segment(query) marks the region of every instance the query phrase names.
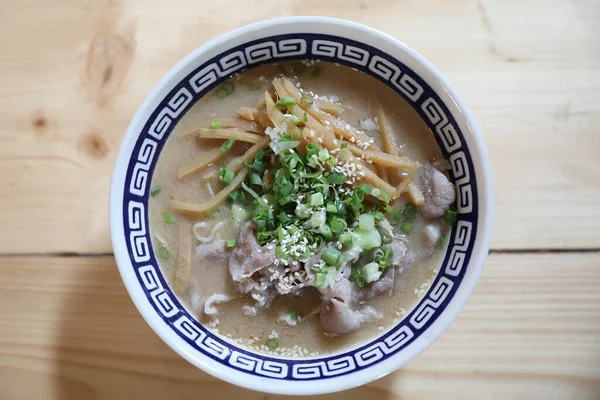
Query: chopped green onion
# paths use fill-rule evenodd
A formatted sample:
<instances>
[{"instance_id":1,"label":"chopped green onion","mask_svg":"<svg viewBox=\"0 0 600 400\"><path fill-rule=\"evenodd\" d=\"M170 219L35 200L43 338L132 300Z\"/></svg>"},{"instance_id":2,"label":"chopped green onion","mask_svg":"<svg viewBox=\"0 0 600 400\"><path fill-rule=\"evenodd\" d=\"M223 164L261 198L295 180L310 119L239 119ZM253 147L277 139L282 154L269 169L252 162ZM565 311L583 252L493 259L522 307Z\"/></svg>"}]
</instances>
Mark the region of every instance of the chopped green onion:
<instances>
[{"instance_id":1,"label":"chopped green onion","mask_svg":"<svg viewBox=\"0 0 600 400\"><path fill-rule=\"evenodd\" d=\"M249 88L248 86L248 91L256 91L261 90L261 87L255 86L250 86Z\"/></svg>"},{"instance_id":2,"label":"chopped green onion","mask_svg":"<svg viewBox=\"0 0 600 400\"><path fill-rule=\"evenodd\" d=\"M329 226L334 234L338 235L342 232L347 228L347 224L345 220L339 217L335 216L331 219Z\"/></svg>"},{"instance_id":3,"label":"chopped green onion","mask_svg":"<svg viewBox=\"0 0 600 400\"><path fill-rule=\"evenodd\" d=\"M336 214L338 211L337 207L333 204L327 204L326 207L326 211L327 213L331 213Z\"/></svg>"},{"instance_id":4,"label":"chopped green onion","mask_svg":"<svg viewBox=\"0 0 600 400\"><path fill-rule=\"evenodd\" d=\"M165 260L168 260L170 256L170 253L168 249L165 245L161 245L158 250L158 253L161 258Z\"/></svg>"},{"instance_id":5,"label":"chopped green onion","mask_svg":"<svg viewBox=\"0 0 600 400\"><path fill-rule=\"evenodd\" d=\"M417 216L418 210L417 206L411 203L410 203L406 205L406 206L403 213L404 217L407 222L414 222Z\"/></svg>"},{"instance_id":6,"label":"chopped green onion","mask_svg":"<svg viewBox=\"0 0 600 400\"><path fill-rule=\"evenodd\" d=\"M174 214L168 212L164 212L163 211L162 216L164 222L169 224L173 224L176 222L176 218Z\"/></svg>"},{"instance_id":7,"label":"chopped green onion","mask_svg":"<svg viewBox=\"0 0 600 400\"><path fill-rule=\"evenodd\" d=\"M261 186L263 185L263 181L259 174L254 173L250 173L250 180L251 184L259 186Z\"/></svg>"},{"instance_id":8,"label":"chopped green onion","mask_svg":"<svg viewBox=\"0 0 600 400\"><path fill-rule=\"evenodd\" d=\"M340 185L344 184L346 180L346 178L343 174L335 173L337 172L332 172L328 175L327 180L327 182L331 184Z\"/></svg>"},{"instance_id":9,"label":"chopped green onion","mask_svg":"<svg viewBox=\"0 0 600 400\"><path fill-rule=\"evenodd\" d=\"M371 283L369 282L377 281L380 277L382 273L379 268L379 264L375 263L376 262L372 262L365 265L361 268L361 274L364 279L366 283Z\"/></svg>"},{"instance_id":10,"label":"chopped green onion","mask_svg":"<svg viewBox=\"0 0 600 400\"><path fill-rule=\"evenodd\" d=\"M319 206L323 205L323 194L318 192L316 193L311 194L310 201L311 206Z\"/></svg>"},{"instance_id":11,"label":"chopped green onion","mask_svg":"<svg viewBox=\"0 0 600 400\"><path fill-rule=\"evenodd\" d=\"M215 92L218 98L224 98L230 95L234 92L235 88L234 83L228 80L216 87Z\"/></svg>"},{"instance_id":12,"label":"chopped green onion","mask_svg":"<svg viewBox=\"0 0 600 400\"><path fill-rule=\"evenodd\" d=\"M227 185L231 183L234 177L234 172L231 170L225 167L220 167L218 170L218 174L220 181Z\"/></svg>"},{"instance_id":13,"label":"chopped green onion","mask_svg":"<svg viewBox=\"0 0 600 400\"><path fill-rule=\"evenodd\" d=\"M441 234L436 243L437 248L438 247L441 247L445 241L446 240L446 236L443 234Z\"/></svg>"},{"instance_id":14,"label":"chopped green onion","mask_svg":"<svg viewBox=\"0 0 600 400\"><path fill-rule=\"evenodd\" d=\"M377 222L383 220L384 216L384 214L378 211L373 211L371 214Z\"/></svg>"},{"instance_id":15,"label":"chopped green onion","mask_svg":"<svg viewBox=\"0 0 600 400\"><path fill-rule=\"evenodd\" d=\"M300 120L296 115L290 114L284 114L284 115L287 119L288 122L291 123L295 125L299 125L301 121ZM292 138L290 137L289 139L291 140Z\"/></svg>"},{"instance_id":16,"label":"chopped green onion","mask_svg":"<svg viewBox=\"0 0 600 400\"><path fill-rule=\"evenodd\" d=\"M310 143L306 145L307 154L308 156L312 156L313 154L317 154L319 151L319 147L317 144L313 143Z\"/></svg>"},{"instance_id":17,"label":"chopped green onion","mask_svg":"<svg viewBox=\"0 0 600 400\"><path fill-rule=\"evenodd\" d=\"M285 96L281 98L281 102L284 106L289 107L296 105L296 102L294 98L290 96Z\"/></svg>"},{"instance_id":18,"label":"chopped green onion","mask_svg":"<svg viewBox=\"0 0 600 400\"><path fill-rule=\"evenodd\" d=\"M452 209L447 209L449 210L446 210L443 220L445 224L449 225L453 225L456 222L458 215L457 211Z\"/></svg>"},{"instance_id":19,"label":"chopped green onion","mask_svg":"<svg viewBox=\"0 0 600 400\"><path fill-rule=\"evenodd\" d=\"M362 230L366 231L370 231L374 229L374 218L372 215L366 214L361 214L358 219L359 226Z\"/></svg>"},{"instance_id":20,"label":"chopped green onion","mask_svg":"<svg viewBox=\"0 0 600 400\"><path fill-rule=\"evenodd\" d=\"M282 112L283 112L287 111L287 107L284 105L283 104L281 100L277 100L275 104L275 108Z\"/></svg>"},{"instance_id":21,"label":"chopped green onion","mask_svg":"<svg viewBox=\"0 0 600 400\"><path fill-rule=\"evenodd\" d=\"M316 274L315 282L315 286L318 287L322 287L325 285L326 279L326 274L321 272L320 272Z\"/></svg>"},{"instance_id":22,"label":"chopped green onion","mask_svg":"<svg viewBox=\"0 0 600 400\"><path fill-rule=\"evenodd\" d=\"M159 187L154 187L156 188L152 189L150 194L152 197L156 197L157 195L161 193L162 189Z\"/></svg>"},{"instance_id":23,"label":"chopped green onion","mask_svg":"<svg viewBox=\"0 0 600 400\"><path fill-rule=\"evenodd\" d=\"M360 275L356 278L356 285L363 289L365 282L364 278Z\"/></svg>"},{"instance_id":24,"label":"chopped green onion","mask_svg":"<svg viewBox=\"0 0 600 400\"><path fill-rule=\"evenodd\" d=\"M330 157L329 151L326 148L319 151L318 156L319 161L323 162L327 161Z\"/></svg>"},{"instance_id":25,"label":"chopped green onion","mask_svg":"<svg viewBox=\"0 0 600 400\"><path fill-rule=\"evenodd\" d=\"M298 316L297 312L293 309L290 309L289 312L288 312L292 321L297 321L298 317Z\"/></svg>"},{"instance_id":26,"label":"chopped green onion","mask_svg":"<svg viewBox=\"0 0 600 400\"><path fill-rule=\"evenodd\" d=\"M246 198L246 196L244 192L240 190L235 190L237 191L232 192L228 197L229 200L233 202L244 202Z\"/></svg>"},{"instance_id":27,"label":"chopped green onion","mask_svg":"<svg viewBox=\"0 0 600 400\"><path fill-rule=\"evenodd\" d=\"M212 121L211 125L211 129L219 129L220 127L220 122L218 121Z\"/></svg>"},{"instance_id":28,"label":"chopped green onion","mask_svg":"<svg viewBox=\"0 0 600 400\"><path fill-rule=\"evenodd\" d=\"M342 149L346 149L348 144L349 143L343 142L342 141L340 148Z\"/></svg>"},{"instance_id":29,"label":"chopped green onion","mask_svg":"<svg viewBox=\"0 0 600 400\"><path fill-rule=\"evenodd\" d=\"M309 106L313 104L314 103L314 99L310 95L304 94L303 94L301 98L301 104L304 105Z\"/></svg>"},{"instance_id":30,"label":"chopped green onion","mask_svg":"<svg viewBox=\"0 0 600 400\"><path fill-rule=\"evenodd\" d=\"M351 159L352 159L352 154L348 148L341 148L340 153L339 151L338 156L337 158L342 161L347 161ZM344 144L343 142L342 145Z\"/></svg>"},{"instance_id":31,"label":"chopped green onion","mask_svg":"<svg viewBox=\"0 0 600 400\"><path fill-rule=\"evenodd\" d=\"M255 161L261 161L264 157L265 153L266 155L266 151L263 147L256 155L255 158L254 156Z\"/></svg>"},{"instance_id":32,"label":"chopped green onion","mask_svg":"<svg viewBox=\"0 0 600 400\"><path fill-rule=\"evenodd\" d=\"M411 233L412 229L413 231L413 226L412 224L408 222L404 222L401 227L401 230L406 233Z\"/></svg>"},{"instance_id":33,"label":"chopped green onion","mask_svg":"<svg viewBox=\"0 0 600 400\"><path fill-rule=\"evenodd\" d=\"M327 264L335 267L339 267L341 263L343 256L341 252L339 250L332 246L328 246L322 255L322 260Z\"/></svg>"},{"instance_id":34,"label":"chopped green onion","mask_svg":"<svg viewBox=\"0 0 600 400\"><path fill-rule=\"evenodd\" d=\"M265 341L265 345L272 351L276 349L279 345L279 339L277 338L269 338Z\"/></svg>"},{"instance_id":35,"label":"chopped green onion","mask_svg":"<svg viewBox=\"0 0 600 400\"><path fill-rule=\"evenodd\" d=\"M234 248L236 246L237 242L235 239L230 239L232 240L227 240L225 243L225 247L228 248Z\"/></svg>"},{"instance_id":36,"label":"chopped green onion","mask_svg":"<svg viewBox=\"0 0 600 400\"><path fill-rule=\"evenodd\" d=\"M279 258L283 259L287 259L288 257L288 255L279 245L276 249L276 254Z\"/></svg>"},{"instance_id":37,"label":"chopped green onion","mask_svg":"<svg viewBox=\"0 0 600 400\"><path fill-rule=\"evenodd\" d=\"M312 76L317 77L320 75L322 68L317 64L315 64L315 65L312 72Z\"/></svg>"},{"instance_id":38,"label":"chopped green onion","mask_svg":"<svg viewBox=\"0 0 600 400\"><path fill-rule=\"evenodd\" d=\"M366 194L371 194L373 189L367 184L363 184L357 189Z\"/></svg>"},{"instance_id":39,"label":"chopped green onion","mask_svg":"<svg viewBox=\"0 0 600 400\"><path fill-rule=\"evenodd\" d=\"M307 112L304 112L303 115L303 121L305 124L308 120L308 116Z\"/></svg>"},{"instance_id":40,"label":"chopped green onion","mask_svg":"<svg viewBox=\"0 0 600 400\"><path fill-rule=\"evenodd\" d=\"M331 240L333 237L333 233L331 229L328 225L323 225L319 231L320 234L327 240Z\"/></svg>"},{"instance_id":41,"label":"chopped green onion","mask_svg":"<svg viewBox=\"0 0 600 400\"><path fill-rule=\"evenodd\" d=\"M226 152L232 147L236 140L231 138L229 139L223 143L224 144L220 147L220 151L222 152Z\"/></svg>"},{"instance_id":42,"label":"chopped green onion","mask_svg":"<svg viewBox=\"0 0 600 400\"><path fill-rule=\"evenodd\" d=\"M390 244L392 241L392 237L388 235L382 235L382 244Z\"/></svg>"}]
</instances>

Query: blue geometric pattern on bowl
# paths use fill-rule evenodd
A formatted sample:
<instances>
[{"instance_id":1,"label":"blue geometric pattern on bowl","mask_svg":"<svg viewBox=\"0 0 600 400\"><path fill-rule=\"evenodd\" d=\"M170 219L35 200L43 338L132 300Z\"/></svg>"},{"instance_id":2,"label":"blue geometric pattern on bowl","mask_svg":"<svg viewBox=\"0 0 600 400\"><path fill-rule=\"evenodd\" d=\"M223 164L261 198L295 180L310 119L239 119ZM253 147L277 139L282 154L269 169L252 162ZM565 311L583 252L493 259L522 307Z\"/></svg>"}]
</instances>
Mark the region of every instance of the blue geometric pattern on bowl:
<instances>
[{"instance_id":1,"label":"blue geometric pattern on bowl","mask_svg":"<svg viewBox=\"0 0 600 400\"><path fill-rule=\"evenodd\" d=\"M140 133L129 161L124 190L123 217L126 241L130 258L142 289L158 315L184 340L200 352L224 365L249 374L278 379L301 381L330 378L362 370L382 361L399 352L425 332L443 311L460 285L471 255L477 230L478 212L476 179L471 156L456 121L438 95L413 71L401 62L371 46L337 36L307 33L268 37L235 47L206 62L176 85L153 112ZM170 133L179 120L196 101L233 74L258 65L292 59L310 59L334 62L355 68L380 80L393 89L417 111L433 133L445 157L451 162L451 179L456 185L459 217L449 236L448 249L438 274L427 293L413 310L399 323L383 335L356 349L335 355L311 359L283 359L255 353L229 343L202 326L182 305L168 286L158 266L151 244L147 213L151 178L161 150Z\"/></svg>"}]
</instances>

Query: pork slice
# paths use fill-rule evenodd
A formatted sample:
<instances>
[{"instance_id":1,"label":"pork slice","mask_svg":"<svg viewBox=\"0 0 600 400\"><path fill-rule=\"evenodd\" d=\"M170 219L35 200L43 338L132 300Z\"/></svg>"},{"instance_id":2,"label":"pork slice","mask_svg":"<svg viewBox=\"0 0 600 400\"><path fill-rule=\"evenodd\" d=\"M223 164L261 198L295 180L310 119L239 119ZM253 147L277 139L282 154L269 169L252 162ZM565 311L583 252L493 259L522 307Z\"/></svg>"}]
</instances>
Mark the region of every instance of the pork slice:
<instances>
[{"instance_id":1,"label":"pork slice","mask_svg":"<svg viewBox=\"0 0 600 400\"><path fill-rule=\"evenodd\" d=\"M454 185L448 180L444 174L429 164L423 166L422 177L425 184L425 199L424 204L421 210L422 215L427 218L434 218L441 217L445 212L454 202L456 198Z\"/></svg>"},{"instance_id":2,"label":"pork slice","mask_svg":"<svg viewBox=\"0 0 600 400\"><path fill-rule=\"evenodd\" d=\"M432 223L425 226L423 230L423 244L424 248L428 249L428 251L432 251L436 245L441 235L440 227L436 224Z\"/></svg>"},{"instance_id":3,"label":"pork slice","mask_svg":"<svg viewBox=\"0 0 600 400\"><path fill-rule=\"evenodd\" d=\"M229 253L225 247L225 240L216 240L210 243L202 244L198 245L195 250L195 255L199 258L214 262L221 261L225 261L229 255Z\"/></svg>"},{"instance_id":4,"label":"pork slice","mask_svg":"<svg viewBox=\"0 0 600 400\"><path fill-rule=\"evenodd\" d=\"M340 300L350 305L352 299L353 285L351 281L346 277L342 277L342 278L324 287L318 288L323 300L326 301L333 299Z\"/></svg>"},{"instance_id":5,"label":"pork slice","mask_svg":"<svg viewBox=\"0 0 600 400\"><path fill-rule=\"evenodd\" d=\"M400 266L406 254L408 247L406 237L398 235L394 235L391 242L382 246L382 250L392 249L392 254L391 258L392 266Z\"/></svg>"},{"instance_id":6,"label":"pork slice","mask_svg":"<svg viewBox=\"0 0 600 400\"><path fill-rule=\"evenodd\" d=\"M260 246L256 239L252 222L248 221L242 225L236 247L232 252L229 261L229 269L232 279L237 282L241 282L246 279L248 279L255 273L274 264L276 257L275 249L273 245Z\"/></svg>"},{"instance_id":7,"label":"pork slice","mask_svg":"<svg viewBox=\"0 0 600 400\"><path fill-rule=\"evenodd\" d=\"M422 261L433 254L437 242L441 235L441 231L439 225L434 223L430 223L424 227L421 240L422 240L422 246L412 246L407 252L403 262L403 267L410 268L415 264Z\"/></svg>"},{"instance_id":8,"label":"pork slice","mask_svg":"<svg viewBox=\"0 0 600 400\"><path fill-rule=\"evenodd\" d=\"M358 311L352 310L348 304L334 298L324 303L321 309L320 318L321 326L325 333L336 335L345 335L357 331L363 324L374 322L383 317L381 313L371 307L365 307Z\"/></svg>"},{"instance_id":9,"label":"pork slice","mask_svg":"<svg viewBox=\"0 0 600 400\"><path fill-rule=\"evenodd\" d=\"M388 267L382 275L379 280L376 281L369 284L364 288L356 292L357 299L360 301L366 301L376 297L378 297L385 293L389 293L393 289L394 285L395 274L399 272L393 267Z\"/></svg>"}]
</instances>

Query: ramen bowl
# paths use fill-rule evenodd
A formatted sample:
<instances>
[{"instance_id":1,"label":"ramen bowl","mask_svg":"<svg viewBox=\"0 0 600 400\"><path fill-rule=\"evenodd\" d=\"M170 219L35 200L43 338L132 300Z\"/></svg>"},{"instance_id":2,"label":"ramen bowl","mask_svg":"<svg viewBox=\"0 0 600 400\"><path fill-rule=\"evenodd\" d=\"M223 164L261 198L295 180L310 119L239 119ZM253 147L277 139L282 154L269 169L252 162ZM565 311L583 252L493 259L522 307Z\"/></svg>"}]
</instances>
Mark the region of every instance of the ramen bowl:
<instances>
[{"instance_id":1,"label":"ramen bowl","mask_svg":"<svg viewBox=\"0 0 600 400\"><path fill-rule=\"evenodd\" d=\"M110 224L115 257L126 288L143 317L165 343L193 365L222 380L254 390L279 394L309 395L340 391L368 383L398 369L429 346L455 319L474 289L488 252L493 216L493 195L490 169L485 148L470 113L459 96L442 75L424 58L394 38L362 25L342 20L316 17L297 17L269 20L242 27L204 44L173 67L149 94L135 115L123 139L113 173L110 197ZM415 110L431 131L450 166L449 177L455 188L458 217L447 238L447 246L437 273L427 291L403 319L376 337L332 354L307 358L288 358L271 356L249 350L223 338L204 326L181 303L161 272L151 243L148 212L152 178L157 161L165 142L180 119L202 97L234 74L253 67L287 60L321 60L349 66L377 79L393 90Z\"/></svg>"}]
</instances>

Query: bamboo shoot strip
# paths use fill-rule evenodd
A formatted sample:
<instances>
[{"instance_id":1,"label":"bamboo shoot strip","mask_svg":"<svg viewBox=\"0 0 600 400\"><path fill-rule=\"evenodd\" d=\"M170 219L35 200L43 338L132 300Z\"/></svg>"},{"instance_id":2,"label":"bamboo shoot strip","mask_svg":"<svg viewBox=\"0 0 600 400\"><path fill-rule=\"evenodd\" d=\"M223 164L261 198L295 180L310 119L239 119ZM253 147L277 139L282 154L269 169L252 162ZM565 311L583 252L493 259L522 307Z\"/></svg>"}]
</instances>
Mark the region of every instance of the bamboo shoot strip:
<instances>
[{"instance_id":1,"label":"bamboo shoot strip","mask_svg":"<svg viewBox=\"0 0 600 400\"><path fill-rule=\"evenodd\" d=\"M194 157L185 161L177 167L176 173L177 179L183 179L195 173L199 172L203 170L211 164L219 161L227 154L221 151L218 147L216 149L212 149L205 152L201 155Z\"/></svg>"},{"instance_id":2,"label":"bamboo shoot strip","mask_svg":"<svg viewBox=\"0 0 600 400\"><path fill-rule=\"evenodd\" d=\"M339 105L327 100L317 99L315 103L319 109L323 111L336 117L338 117L344 110L345 112L345 108Z\"/></svg>"},{"instance_id":3,"label":"bamboo shoot strip","mask_svg":"<svg viewBox=\"0 0 600 400\"><path fill-rule=\"evenodd\" d=\"M424 204L424 197L421 191L414 182L410 181L408 185L408 189L407 193L410 201L416 205L420 207Z\"/></svg>"},{"instance_id":4,"label":"bamboo shoot strip","mask_svg":"<svg viewBox=\"0 0 600 400\"><path fill-rule=\"evenodd\" d=\"M191 238L190 233L192 229L191 224L187 221L180 221L179 226L179 246L177 256L175 276L175 282L174 289L176 294L184 296L188 289L190 281L190 274L191 270L190 266L191 260Z\"/></svg>"},{"instance_id":5,"label":"bamboo shoot strip","mask_svg":"<svg viewBox=\"0 0 600 400\"><path fill-rule=\"evenodd\" d=\"M242 168L245 162L250 163L262 148L266 147L270 141L270 137L266 136L261 139L259 143L255 144L247 150L244 154L239 157L235 157L228 162L225 167L230 170L236 173ZM213 179L217 177L216 170L213 170L206 173L203 178L207 181Z\"/></svg>"},{"instance_id":6,"label":"bamboo shoot strip","mask_svg":"<svg viewBox=\"0 0 600 400\"><path fill-rule=\"evenodd\" d=\"M263 136L243 131L235 128L219 129L211 129L201 128L194 132L199 138L208 139L233 139L244 142L251 143L258 143Z\"/></svg>"},{"instance_id":7,"label":"bamboo shoot strip","mask_svg":"<svg viewBox=\"0 0 600 400\"><path fill-rule=\"evenodd\" d=\"M207 214L217 207L234 191L239 187L247 175L247 169L242 169L233 180L230 184L226 186L211 199L204 203L192 203L170 198L167 202L168 207L175 212L182 214L186 214L194 216L202 216Z\"/></svg>"},{"instance_id":8,"label":"bamboo shoot strip","mask_svg":"<svg viewBox=\"0 0 600 400\"><path fill-rule=\"evenodd\" d=\"M332 127L335 133L351 141L354 137L354 141L359 140L364 143L370 143L370 138L365 134L357 130L343 121L321 110L316 103L308 104L302 101L302 94L292 82L285 78L281 81L283 86L290 96L294 98L299 106L306 111L321 123Z\"/></svg>"},{"instance_id":9,"label":"bamboo shoot strip","mask_svg":"<svg viewBox=\"0 0 600 400\"><path fill-rule=\"evenodd\" d=\"M262 133L264 130L255 122L248 121L238 118L224 117L226 118L213 118L215 119L201 121L197 126L198 129L210 129L213 127L214 123L218 123L219 128L236 128L241 130L250 132L255 133ZM191 136L195 134L196 130L180 133L176 136L179 138L183 138Z\"/></svg>"}]
</instances>

